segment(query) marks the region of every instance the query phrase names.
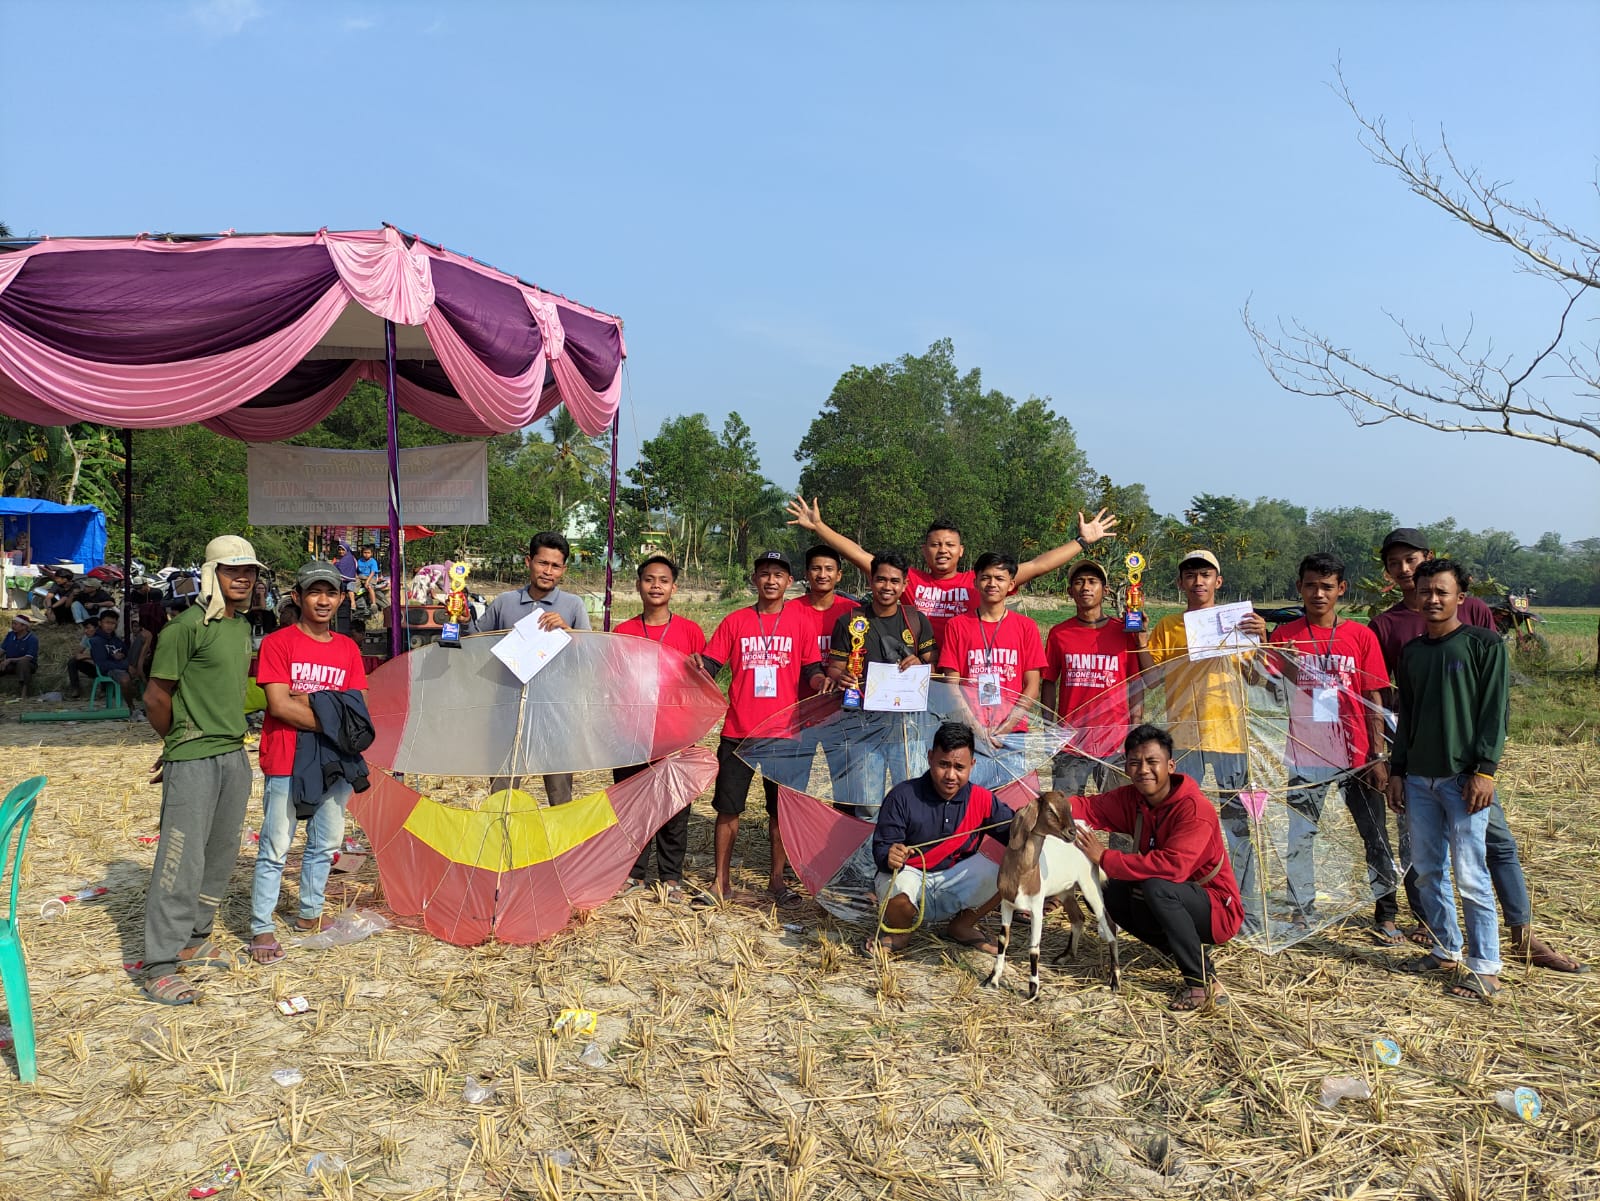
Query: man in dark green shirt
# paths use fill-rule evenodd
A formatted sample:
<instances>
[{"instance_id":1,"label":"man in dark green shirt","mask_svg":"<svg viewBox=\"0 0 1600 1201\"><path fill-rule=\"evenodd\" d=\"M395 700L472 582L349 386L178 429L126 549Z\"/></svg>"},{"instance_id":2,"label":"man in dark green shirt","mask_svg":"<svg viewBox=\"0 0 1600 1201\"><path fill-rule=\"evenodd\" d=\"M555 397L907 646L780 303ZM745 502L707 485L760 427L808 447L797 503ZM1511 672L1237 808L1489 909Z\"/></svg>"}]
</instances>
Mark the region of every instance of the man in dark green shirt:
<instances>
[{"instance_id":1,"label":"man in dark green shirt","mask_svg":"<svg viewBox=\"0 0 1600 1201\"><path fill-rule=\"evenodd\" d=\"M196 1001L197 991L177 972L181 968L229 966L211 938L215 914L238 856L242 825L250 795L252 772L243 744L245 730L244 697L251 651L250 631L245 616L261 565L245 538L224 535L208 543L201 581L201 600L165 626L157 643L145 696L148 720L165 742L157 776L163 787L160 836L146 904L144 990L149 999L172 1006Z\"/></svg>"},{"instance_id":2,"label":"man in dark green shirt","mask_svg":"<svg viewBox=\"0 0 1600 1201\"><path fill-rule=\"evenodd\" d=\"M1398 670L1399 722L1392 753L1389 803L1409 823L1411 849L1423 919L1433 936L1432 950L1402 966L1407 973L1458 972L1445 991L1456 997L1488 1002L1499 990L1500 957L1498 919L1488 866L1486 839L1497 768L1505 746L1509 693L1509 661L1505 645L1496 633L1462 623L1457 612L1469 581L1463 569L1447 559L1424 562L1414 573L1427 633L1404 646ZM1452 866L1467 924L1466 957L1456 907L1446 873Z\"/></svg>"}]
</instances>

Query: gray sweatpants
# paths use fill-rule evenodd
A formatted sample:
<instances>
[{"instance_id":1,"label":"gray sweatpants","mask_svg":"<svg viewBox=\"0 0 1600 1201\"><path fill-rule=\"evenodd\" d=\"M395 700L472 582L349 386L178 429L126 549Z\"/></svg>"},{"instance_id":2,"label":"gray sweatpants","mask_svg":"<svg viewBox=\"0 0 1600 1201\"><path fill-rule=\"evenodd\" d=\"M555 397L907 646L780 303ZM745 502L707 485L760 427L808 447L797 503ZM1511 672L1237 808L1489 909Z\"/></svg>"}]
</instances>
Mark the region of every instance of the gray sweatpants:
<instances>
[{"instance_id":1,"label":"gray sweatpants","mask_svg":"<svg viewBox=\"0 0 1600 1201\"><path fill-rule=\"evenodd\" d=\"M164 765L160 837L146 904L144 965L150 979L174 972L180 950L201 944L210 936L217 909L238 859L241 831L251 791L252 772L246 752L242 748L222 755L193 761L168 762Z\"/></svg>"}]
</instances>

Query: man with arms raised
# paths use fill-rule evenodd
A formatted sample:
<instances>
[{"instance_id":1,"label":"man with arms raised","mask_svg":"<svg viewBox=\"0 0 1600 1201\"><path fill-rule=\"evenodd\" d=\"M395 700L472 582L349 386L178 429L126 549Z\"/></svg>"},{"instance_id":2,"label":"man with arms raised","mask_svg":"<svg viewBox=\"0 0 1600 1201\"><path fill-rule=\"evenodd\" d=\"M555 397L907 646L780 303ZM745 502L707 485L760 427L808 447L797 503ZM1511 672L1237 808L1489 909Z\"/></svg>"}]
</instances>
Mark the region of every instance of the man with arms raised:
<instances>
[{"instance_id":1,"label":"man with arms raised","mask_svg":"<svg viewBox=\"0 0 1600 1201\"><path fill-rule=\"evenodd\" d=\"M1497 793L1490 806L1486 838L1488 865L1495 893L1511 935L1510 958L1561 972L1587 972L1587 966L1552 948L1532 934L1532 907L1516 841L1511 832ZM1415 528L1403 527L1389 532L1380 549L1386 575L1400 589L1401 600L1373 620L1371 628L1378 639L1390 679L1397 679L1404 646L1425 634L1426 622L1416 584L1416 571L1434 557L1425 535ZM1469 594L1461 597L1456 616L1463 625L1496 631L1492 610L1481 600ZM1415 873L1408 870L1404 879L1409 907L1419 918L1422 912L1415 886ZM1401 818L1400 855L1402 862L1410 862L1408 824ZM1432 945L1428 931L1419 927L1410 937L1420 945Z\"/></svg>"},{"instance_id":2,"label":"man with arms raised","mask_svg":"<svg viewBox=\"0 0 1600 1201\"><path fill-rule=\"evenodd\" d=\"M707 644L702 628L691 619L673 613L670 609L679 569L673 560L661 554L644 559L637 570L637 588L644 608L641 615L618 624L615 634L638 637L675 649L686 656L701 655ZM641 850L625 890L632 891L644 885L652 849L655 854L659 879L669 901L680 902L685 898L682 888L684 860L687 846L690 808L686 805L666 821ZM613 769L613 781L622 781L645 770L646 764Z\"/></svg>"},{"instance_id":3,"label":"man with arms raised","mask_svg":"<svg viewBox=\"0 0 1600 1201\"><path fill-rule=\"evenodd\" d=\"M1414 574L1420 609L1427 622L1425 634L1405 645L1398 674L1399 710L1388 795L1391 808L1407 816L1422 917L1432 935L1431 951L1401 966L1406 973L1458 972L1445 991L1454 997L1488 1002L1499 992L1499 930L1486 854L1486 833L1495 787L1495 774L1505 746L1509 693L1509 655L1499 634L1461 623L1457 610L1469 582L1465 572L1447 559L1420 563ZM1465 958L1457 911L1445 871L1452 868L1468 922Z\"/></svg>"},{"instance_id":4,"label":"man with arms raised","mask_svg":"<svg viewBox=\"0 0 1600 1201\"><path fill-rule=\"evenodd\" d=\"M979 557L974 572L981 602L978 614L950 617L939 645L938 668L944 679L969 681L965 696L980 735L995 755L978 773L984 786L997 789L1024 774L1020 742L1028 730L1027 705L1039 699L1041 674L1046 662L1037 624L1031 618L1008 609L1007 599L1013 590L1018 564L1010 554L991 552Z\"/></svg>"},{"instance_id":5,"label":"man with arms raised","mask_svg":"<svg viewBox=\"0 0 1600 1201\"><path fill-rule=\"evenodd\" d=\"M1218 981L1208 947L1226 943L1240 931L1243 907L1215 811L1193 778L1177 771L1173 741L1166 731L1146 723L1130 732L1124 745L1124 761L1130 784L1093 797L1072 796L1073 814L1079 822L1075 844L1107 877L1103 900L1114 924L1175 960L1183 982L1168 1004L1173 1011L1195 1011L1208 1004L1225 1005L1229 996ZM1108 849L1095 830L1128 834L1134 843L1131 852Z\"/></svg>"},{"instance_id":6,"label":"man with arms raised","mask_svg":"<svg viewBox=\"0 0 1600 1201\"><path fill-rule=\"evenodd\" d=\"M864 689L868 663L896 664L902 671L914 665L931 663L936 649L931 623L925 615L903 603L907 565L903 556L887 551L874 559L871 566L871 601L869 607L841 614L833 628L828 658L828 676L836 688ZM850 739L847 750L851 795L861 798L855 806L855 815L873 821L879 812L878 799L888 787L911 777L913 757L920 757L921 746L915 714L861 711L854 721L841 723L841 731ZM850 663L858 645L861 657L860 675L853 674Z\"/></svg>"},{"instance_id":7,"label":"man with arms raised","mask_svg":"<svg viewBox=\"0 0 1600 1201\"><path fill-rule=\"evenodd\" d=\"M784 737L770 721L798 703L804 675L821 669L812 624L785 605L785 593L792 579L792 570L783 552L769 549L757 557L751 579L758 599L753 606L732 611L716 628L699 662L714 679L725 665L730 671L729 705L717 751L719 767L713 799L716 821L714 833L715 891L723 899L732 898L731 855L756 769L739 757L744 741L760 730L763 739ZM785 885L783 875L786 862L778 818L779 777L798 777L801 766L797 749L762 766L771 853L769 893L780 909L800 906L802 898ZM783 778L780 782L803 791L806 779Z\"/></svg>"},{"instance_id":8,"label":"man with arms raised","mask_svg":"<svg viewBox=\"0 0 1600 1201\"><path fill-rule=\"evenodd\" d=\"M908 600L931 619L936 639L943 644L945 623L953 616L977 614L980 602L975 570L958 571L963 549L960 531L947 521L934 521L929 527L920 548L924 567L908 570ZM1013 576L1014 589L1058 569L1113 530L1118 519L1101 509L1091 521L1079 513L1079 537L1019 565ZM828 526L822 519L819 500L796 496L787 506L792 516L790 523L811 531L862 571L870 573L873 556L851 539Z\"/></svg>"},{"instance_id":9,"label":"man with arms raised","mask_svg":"<svg viewBox=\"0 0 1600 1201\"><path fill-rule=\"evenodd\" d=\"M1054 788L1070 795L1102 791L1113 772L1103 761L1116 757L1130 727L1138 722L1142 704L1142 686L1138 679L1138 637L1104 612L1108 578L1101 563L1084 559L1072 564L1067 588L1076 608L1075 615L1054 626L1046 636L1041 703L1080 733L1074 742L1055 756L1052 771Z\"/></svg>"},{"instance_id":10,"label":"man with arms raised","mask_svg":"<svg viewBox=\"0 0 1600 1201\"><path fill-rule=\"evenodd\" d=\"M360 649L354 640L330 628L342 600L343 578L333 563L312 561L298 571L293 594L300 613L297 622L274 631L262 641L256 680L266 694L267 708L259 749L259 763L264 776L263 813L252 890L250 953L259 965L282 961L285 953L275 937L274 918L285 862L295 831L298 812L291 787L300 732L316 733L320 726L308 697L317 692L365 692L367 683ZM317 930L322 916L326 887L334 856L343 843L346 805L352 793L351 783L340 778L317 798L307 828L300 878L297 931Z\"/></svg>"},{"instance_id":11,"label":"man with arms raised","mask_svg":"<svg viewBox=\"0 0 1600 1201\"><path fill-rule=\"evenodd\" d=\"M539 625L544 629L590 630L590 623L581 598L559 588L571 553L569 541L559 533L546 531L536 534L531 540L525 564L531 578L527 587L501 593L492 600L483 614L471 623L462 634L509 630L520 620L537 613ZM569 772L543 775L547 799L552 806L572 800L573 776ZM490 786L495 790L510 787L513 778L496 777Z\"/></svg>"},{"instance_id":12,"label":"man with arms raised","mask_svg":"<svg viewBox=\"0 0 1600 1201\"><path fill-rule=\"evenodd\" d=\"M944 722L934 734L928 753L928 771L896 785L885 797L872 841L878 897L888 897L883 913L884 929L866 943L866 952L902 950L910 940L920 904L927 923L946 923L945 936L958 943L992 956L998 949L978 928L978 921L998 907L998 864L978 851L985 836L1006 845L1014 813L982 786L971 783L975 741L972 729L960 722Z\"/></svg>"},{"instance_id":13,"label":"man with arms raised","mask_svg":"<svg viewBox=\"0 0 1600 1201\"><path fill-rule=\"evenodd\" d=\"M1185 614L1178 612L1160 620L1149 634L1140 662L1147 669L1152 665L1163 667L1159 680L1164 689L1169 733L1176 748L1177 771L1202 787L1206 768L1210 766L1221 803L1221 816L1233 869L1244 900L1246 934L1265 928L1249 815L1237 795L1248 786L1248 739L1242 674L1247 668L1245 653L1190 660ZM1179 584L1189 613L1214 607L1224 580L1218 559L1209 549L1197 548L1185 553L1179 564ZM1238 625L1239 632L1261 639L1268 633L1265 621L1253 612Z\"/></svg>"},{"instance_id":14,"label":"man with arms raised","mask_svg":"<svg viewBox=\"0 0 1600 1201\"><path fill-rule=\"evenodd\" d=\"M241 829L251 789L252 769L242 743L246 731L244 696L251 652L249 628L244 617L261 564L246 539L222 535L207 544L198 601L168 623L156 647L144 699L150 725L165 741L154 779L162 784L160 835L146 903L144 972L146 997L166 1005L192 1004L199 994L178 972L179 966L231 967L210 937L217 909L238 855Z\"/></svg>"}]
</instances>

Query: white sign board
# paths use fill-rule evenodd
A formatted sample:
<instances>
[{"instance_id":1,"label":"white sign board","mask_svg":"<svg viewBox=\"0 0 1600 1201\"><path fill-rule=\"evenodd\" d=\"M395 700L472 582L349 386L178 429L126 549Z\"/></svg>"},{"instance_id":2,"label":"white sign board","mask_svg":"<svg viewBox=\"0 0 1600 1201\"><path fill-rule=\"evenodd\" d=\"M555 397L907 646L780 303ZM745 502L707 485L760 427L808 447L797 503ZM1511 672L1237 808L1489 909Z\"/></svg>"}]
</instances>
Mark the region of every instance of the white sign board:
<instances>
[{"instance_id":1,"label":"white sign board","mask_svg":"<svg viewBox=\"0 0 1600 1201\"><path fill-rule=\"evenodd\" d=\"M248 512L250 524L263 526L306 525L377 526L388 523L387 451L341 450L258 443L248 449ZM479 525L488 523L486 442L476 441L406 449L399 451L401 523L428 525Z\"/></svg>"}]
</instances>

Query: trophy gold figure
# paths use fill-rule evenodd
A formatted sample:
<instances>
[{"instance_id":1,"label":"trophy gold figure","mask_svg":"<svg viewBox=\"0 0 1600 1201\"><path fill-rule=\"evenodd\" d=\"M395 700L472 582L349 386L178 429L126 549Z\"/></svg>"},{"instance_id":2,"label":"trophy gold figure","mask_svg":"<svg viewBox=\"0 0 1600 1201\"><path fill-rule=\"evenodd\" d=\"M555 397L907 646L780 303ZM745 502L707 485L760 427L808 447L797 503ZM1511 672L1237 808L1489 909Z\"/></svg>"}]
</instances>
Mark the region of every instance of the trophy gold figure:
<instances>
[{"instance_id":1,"label":"trophy gold figure","mask_svg":"<svg viewBox=\"0 0 1600 1201\"><path fill-rule=\"evenodd\" d=\"M857 682L846 689L842 701L842 707L846 709L861 709L863 702L863 685L862 674L865 668L865 639L869 626L867 619L859 613L849 621L847 628L850 640L850 651L846 666L847 674Z\"/></svg>"},{"instance_id":2,"label":"trophy gold figure","mask_svg":"<svg viewBox=\"0 0 1600 1201\"><path fill-rule=\"evenodd\" d=\"M1141 554L1132 551L1125 557L1128 579L1124 617L1124 629L1131 632L1140 632L1145 630L1147 625L1141 581L1146 562Z\"/></svg>"},{"instance_id":3,"label":"trophy gold figure","mask_svg":"<svg viewBox=\"0 0 1600 1201\"><path fill-rule=\"evenodd\" d=\"M464 562L453 562L449 571L449 592L445 607L448 619L442 626L439 642L442 646L460 648L460 627L469 618L471 611L466 590L466 581L470 567Z\"/></svg>"}]
</instances>

